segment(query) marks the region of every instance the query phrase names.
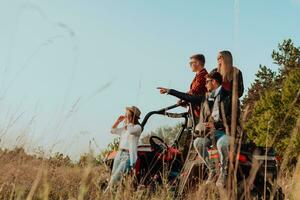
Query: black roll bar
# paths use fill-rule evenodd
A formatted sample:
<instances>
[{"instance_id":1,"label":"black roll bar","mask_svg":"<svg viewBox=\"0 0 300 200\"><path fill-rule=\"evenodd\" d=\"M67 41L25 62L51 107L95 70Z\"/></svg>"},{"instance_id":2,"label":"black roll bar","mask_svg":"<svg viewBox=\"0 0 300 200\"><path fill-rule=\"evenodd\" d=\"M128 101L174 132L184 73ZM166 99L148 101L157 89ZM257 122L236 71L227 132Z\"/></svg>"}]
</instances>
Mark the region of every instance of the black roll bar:
<instances>
[{"instance_id":1,"label":"black roll bar","mask_svg":"<svg viewBox=\"0 0 300 200\"><path fill-rule=\"evenodd\" d=\"M170 106L169 106L156 111L152 111L148 113L147 114L144 118L141 124L142 129L144 129L144 127L150 117L155 114L161 115L165 115L172 118L187 118L188 113L187 112L181 113L168 113L167 111L175 108L180 106L180 104L175 104Z\"/></svg>"}]
</instances>

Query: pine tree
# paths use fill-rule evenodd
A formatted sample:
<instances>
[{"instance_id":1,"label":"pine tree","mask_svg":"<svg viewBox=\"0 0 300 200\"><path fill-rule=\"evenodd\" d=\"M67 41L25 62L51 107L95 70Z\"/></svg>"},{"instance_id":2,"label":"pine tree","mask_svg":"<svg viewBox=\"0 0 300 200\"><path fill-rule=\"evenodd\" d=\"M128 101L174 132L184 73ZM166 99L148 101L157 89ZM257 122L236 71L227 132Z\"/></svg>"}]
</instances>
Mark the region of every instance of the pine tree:
<instances>
[{"instance_id":1,"label":"pine tree","mask_svg":"<svg viewBox=\"0 0 300 200\"><path fill-rule=\"evenodd\" d=\"M250 139L259 145L274 146L281 156L288 152L288 162L290 163L297 158L300 153L300 135L299 131L295 130L296 123L300 115L300 48L295 48L291 40L284 40L284 42L278 46L279 51L273 51L272 57L273 57L275 63L279 65L279 72L277 75L266 68L261 68L256 77L259 77L249 90L248 95L244 101L249 104L249 102L252 103L253 107L251 115L245 126L245 129Z\"/></svg>"},{"instance_id":2,"label":"pine tree","mask_svg":"<svg viewBox=\"0 0 300 200\"><path fill-rule=\"evenodd\" d=\"M277 77L277 84L282 84L282 82L289 73L291 71L300 67L300 48L295 47L291 39L286 39L288 40L284 40L282 44L278 44L278 51L274 50L273 49L272 56L274 63L279 65L279 73Z\"/></svg>"},{"instance_id":3,"label":"pine tree","mask_svg":"<svg viewBox=\"0 0 300 200\"><path fill-rule=\"evenodd\" d=\"M259 68L258 72L255 74L256 78L248 90L248 92L244 99L242 101L242 107L244 111L247 106L248 108L248 115L246 116L251 116L252 112L255 102L259 100L264 92L268 90L272 90L274 86L274 82L276 75L276 73L270 69L265 66L260 65ZM246 117L246 122L248 118L249 117Z\"/></svg>"}]
</instances>

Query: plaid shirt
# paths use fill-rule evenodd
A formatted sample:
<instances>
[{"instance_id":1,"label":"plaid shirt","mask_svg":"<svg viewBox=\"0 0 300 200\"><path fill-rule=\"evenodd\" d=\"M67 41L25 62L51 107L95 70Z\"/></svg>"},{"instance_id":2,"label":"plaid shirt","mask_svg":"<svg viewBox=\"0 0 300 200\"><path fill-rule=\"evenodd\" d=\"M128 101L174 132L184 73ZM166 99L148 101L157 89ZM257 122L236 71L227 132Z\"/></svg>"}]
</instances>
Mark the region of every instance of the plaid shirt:
<instances>
[{"instance_id":1,"label":"plaid shirt","mask_svg":"<svg viewBox=\"0 0 300 200\"><path fill-rule=\"evenodd\" d=\"M200 95L205 95L206 91L207 91L205 86L206 82L206 76L208 73L206 69L204 68L198 73L197 73L190 86L190 91L189 89L188 94L199 96ZM200 116L200 106L195 106L193 111L196 118Z\"/></svg>"}]
</instances>

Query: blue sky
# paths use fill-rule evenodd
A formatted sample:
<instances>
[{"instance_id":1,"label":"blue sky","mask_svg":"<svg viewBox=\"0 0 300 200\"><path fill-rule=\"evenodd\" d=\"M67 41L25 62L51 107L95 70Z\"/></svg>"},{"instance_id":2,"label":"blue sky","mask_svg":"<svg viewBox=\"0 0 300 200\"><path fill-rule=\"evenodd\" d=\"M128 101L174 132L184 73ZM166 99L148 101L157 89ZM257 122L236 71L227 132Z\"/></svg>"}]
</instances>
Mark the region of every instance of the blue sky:
<instances>
[{"instance_id":1,"label":"blue sky","mask_svg":"<svg viewBox=\"0 0 300 200\"><path fill-rule=\"evenodd\" d=\"M206 66L209 71L214 68L218 51L226 49L233 53L235 64L243 71L245 86L249 87L260 64L266 65L274 69L278 68L272 63L271 53L283 39L291 38L298 47L300 43L300 0L234 1L202 1L198 0L182 1L178 0L160 1L144 1L130 0L126 1L74 0L29 1L25 0L0 0L0 109L1 147L23 145L31 151L35 151L39 146L47 151L61 151L75 157L88 149L90 140L94 138L97 144L93 141L90 146L97 151L105 146L113 139L108 130L116 117L123 112L126 105L136 105L141 108L143 115L152 110L172 104L177 99L167 96L161 96L155 88L159 86L171 87L183 91L187 90L193 77L188 65L189 56L196 53L203 53L206 57ZM151 129L171 122L160 119L153 122Z\"/></svg>"}]
</instances>

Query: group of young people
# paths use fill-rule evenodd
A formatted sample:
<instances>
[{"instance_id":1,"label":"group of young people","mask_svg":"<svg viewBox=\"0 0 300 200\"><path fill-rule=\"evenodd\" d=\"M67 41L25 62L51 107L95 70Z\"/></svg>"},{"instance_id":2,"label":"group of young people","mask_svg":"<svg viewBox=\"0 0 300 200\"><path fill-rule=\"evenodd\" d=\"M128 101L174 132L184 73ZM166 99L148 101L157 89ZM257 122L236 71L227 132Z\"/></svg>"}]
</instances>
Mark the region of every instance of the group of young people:
<instances>
[{"instance_id":1,"label":"group of young people","mask_svg":"<svg viewBox=\"0 0 300 200\"><path fill-rule=\"evenodd\" d=\"M233 66L233 59L232 54L228 51L219 51L217 58L217 67L208 73L205 67L205 56L201 54L197 54L190 57L190 66L192 71L196 74L191 84L189 92L182 92L172 89L162 87L158 87L161 94L166 94L174 96L180 99L178 102L181 106L188 103L192 106L190 111L194 117L196 126L195 130L203 134L194 140L193 144L199 155L204 161L209 170L209 175L206 183L212 183L216 182L216 186L225 186L226 182L228 163L230 133L231 129L233 92L236 97L237 112L234 116L237 123L239 123L239 115L240 111L238 98L242 96L244 91L242 72L238 68ZM112 127L111 133L116 134L120 136L120 143L119 150L115 159L109 186L116 185L124 173L130 170L134 165L137 158L137 151L138 141L142 131L142 128L138 121L141 113L137 107L127 107L125 116L120 116L116 121ZM211 145L215 145L217 149L220 159L220 173L217 173L217 167L209 156L208 149ZM120 128L117 126L124 121L124 126Z\"/></svg>"}]
</instances>

